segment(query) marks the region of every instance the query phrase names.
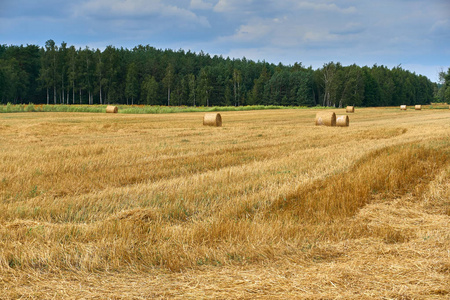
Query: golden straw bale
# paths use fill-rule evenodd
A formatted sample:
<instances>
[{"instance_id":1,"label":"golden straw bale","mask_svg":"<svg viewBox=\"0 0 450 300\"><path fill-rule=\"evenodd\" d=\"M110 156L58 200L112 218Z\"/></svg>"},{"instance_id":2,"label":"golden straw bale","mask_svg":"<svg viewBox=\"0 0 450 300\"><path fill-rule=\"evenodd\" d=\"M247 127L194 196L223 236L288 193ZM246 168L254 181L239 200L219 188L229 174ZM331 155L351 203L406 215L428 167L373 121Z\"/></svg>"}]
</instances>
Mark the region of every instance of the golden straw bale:
<instances>
[{"instance_id":1,"label":"golden straw bale","mask_svg":"<svg viewBox=\"0 0 450 300\"><path fill-rule=\"evenodd\" d=\"M354 106L347 106L346 108L346 112L349 113L354 113Z\"/></svg>"},{"instance_id":2,"label":"golden straw bale","mask_svg":"<svg viewBox=\"0 0 450 300\"><path fill-rule=\"evenodd\" d=\"M400 108L402 110L407 110L407 106L405 105L401 105Z\"/></svg>"},{"instance_id":3,"label":"golden straw bale","mask_svg":"<svg viewBox=\"0 0 450 300\"><path fill-rule=\"evenodd\" d=\"M336 114L333 112L319 112L316 114L315 123L316 125L335 126L336 126Z\"/></svg>"},{"instance_id":4,"label":"golden straw bale","mask_svg":"<svg viewBox=\"0 0 450 300\"><path fill-rule=\"evenodd\" d=\"M218 113L206 113L203 118L203 125L210 126L222 127L222 119L220 114Z\"/></svg>"},{"instance_id":5,"label":"golden straw bale","mask_svg":"<svg viewBox=\"0 0 450 300\"><path fill-rule=\"evenodd\" d=\"M422 109L422 105L415 105L415 110L421 110Z\"/></svg>"},{"instance_id":6,"label":"golden straw bale","mask_svg":"<svg viewBox=\"0 0 450 300\"><path fill-rule=\"evenodd\" d=\"M349 125L349 117L346 115L337 115L336 118L336 126L343 127L348 127Z\"/></svg>"},{"instance_id":7,"label":"golden straw bale","mask_svg":"<svg viewBox=\"0 0 450 300\"><path fill-rule=\"evenodd\" d=\"M116 106L112 106L108 105L106 108L106 113L118 113L118 107Z\"/></svg>"}]
</instances>

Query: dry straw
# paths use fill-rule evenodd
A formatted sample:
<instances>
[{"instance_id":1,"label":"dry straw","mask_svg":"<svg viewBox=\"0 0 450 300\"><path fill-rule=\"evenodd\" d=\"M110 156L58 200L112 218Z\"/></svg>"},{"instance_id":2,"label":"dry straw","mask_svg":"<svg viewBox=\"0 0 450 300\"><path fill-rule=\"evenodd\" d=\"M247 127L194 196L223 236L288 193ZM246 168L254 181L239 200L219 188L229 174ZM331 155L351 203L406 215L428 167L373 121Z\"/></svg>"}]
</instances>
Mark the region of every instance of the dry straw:
<instances>
[{"instance_id":1,"label":"dry straw","mask_svg":"<svg viewBox=\"0 0 450 300\"><path fill-rule=\"evenodd\" d=\"M421 110L422 109L422 105L415 105L415 110Z\"/></svg>"},{"instance_id":2,"label":"dry straw","mask_svg":"<svg viewBox=\"0 0 450 300\"><path fill-rule=\"evenodd\" d=\"M210 126L222 127L222 119L220 114L218 113L206 113L203 118L203 125Z\"/></svg>"},{"instance_id":3,"label":"dry straw","mask_svg":"<svg viewBox=\"0 0 450 300\"><path fill-rule=\"evenodd\" d=\"M346 108L346 112L349 113L354 113L354 106L347 106Z\"/></svg>"},{"instance_id":4,"label":"dry straw","mask_svg":"<svg viewBox=\"0 0 450 300\"><path fill-rule=\"evenodd\" d=\"M407 109L406 105L401 105L400 108L402 110L406 110Z\"/></svg>"},{"instance_id":5,"label":"dry straw","mask_svg":"<svg viewBox=\"0 0 450 300\"><path fill-rule=\"evenodd\" d=\"M336 114L333 112L319 112L316 114L315 123L316 125L335 126L336 126Z\"/></svg>"},{"instance_id":6,"label":"dry straw","mask_svg":"<svg viewBox=\"0 0 450 300\"><path fill-rule=\"evenodd\" d=\"M349 117L346 115L340 115L336 116L336 126L343 127L348 127L349 125Z\"/></svg>"},{"instance_id":7,"label":"dry straw","mask_svg":"<svg viewBox=\"0 0 450 300\"><path fill-rule=\"evenodd\" d=\"M118 107L116 106L107 106L106 109L106 113L118 113Z\"/></svg>"}]
</instances>

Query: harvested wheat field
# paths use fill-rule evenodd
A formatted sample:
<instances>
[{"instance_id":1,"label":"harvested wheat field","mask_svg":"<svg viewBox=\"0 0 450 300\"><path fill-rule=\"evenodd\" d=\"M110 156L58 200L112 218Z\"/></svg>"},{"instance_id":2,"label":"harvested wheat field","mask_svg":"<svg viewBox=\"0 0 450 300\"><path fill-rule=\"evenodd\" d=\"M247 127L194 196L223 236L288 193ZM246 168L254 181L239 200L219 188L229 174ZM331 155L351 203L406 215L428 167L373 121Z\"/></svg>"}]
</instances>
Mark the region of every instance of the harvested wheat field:
<instances>
[{"instance_id":1,"label":"harvested wheat field","mask_svg":"<svg viewBox=\"0 0 450 300\"><path fill-rule=\"evenodd\" d=\"M449 299L450 293L450 111L424 109L420 114L401 111L395 108L360 108L352 118L350 128L315 126L316 109L222 112L223 127L202 126L203 113L147 115L69 113L30 113L0 114L0 299L207 299ZM345 113L345 108L332 110L339 114Z\"/></svg>"}]
</instances>

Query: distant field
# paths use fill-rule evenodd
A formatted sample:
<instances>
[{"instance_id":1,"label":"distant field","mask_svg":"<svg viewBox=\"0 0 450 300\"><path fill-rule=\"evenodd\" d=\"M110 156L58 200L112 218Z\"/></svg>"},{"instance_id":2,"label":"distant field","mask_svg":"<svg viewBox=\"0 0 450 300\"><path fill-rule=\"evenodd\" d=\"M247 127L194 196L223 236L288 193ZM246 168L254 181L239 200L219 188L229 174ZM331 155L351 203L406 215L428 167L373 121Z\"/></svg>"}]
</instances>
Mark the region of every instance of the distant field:
<instances>
[{"instance_id":1,"label":"distant field","mask_svg":"<svg viewBox=\"0 0 450 300\"><path fill-rule=\"evenodd\" d=\"M293 107L279 106L270 105L270 106L257 105L249 106L214 106L210 107L200 106L169 106L147 105L118 105L118 113L129 114L164 114L171 113L194 112L223 111L241 111L260 110L283 109L309 109L311 108L297 106ZM105 113L107 105L65 105L59 104L55 105L33 104L20 104L14 105L9 103L6 105L0 105L0 113L32 112L76 112ZM321 107L320 108L325 109L325 107Z\"/></svg>"},{"instance_id":2,"label":"distant field","mask_svg":"<svg viewBox=\"0 0 450 300\"><path fill-rule=\"evenodd\" d=\"M194 107L190 106L168 106L146 105L117 105L119 114L161 114L191 112L231 111L242 111L263 110L286 109L327 109L329 108L320 106L312 107L286 106L277 106L273 105L267 106L260 105L244 106L215 106L211 107L199 106ZM20 104L14 105L10 103L6 105L0 105L0 113L37 112L48 112L95 113L105 113L107 105L80 105L74 104L68 105L56 104L58 105L31 104ZM431 105L422 105L422 109L449 109L449 105L445 103L431 103ZM414 109L414 106L408 106L408 109Z\"/></svg>"},{"instance_id":3,"label":"distant field","mask_svg":"<svg viewBox=\"0 0 450 300\"><path fill-rule=\"evenodd\" d=\"M130 299L152 298L287 299L291 298L398 299L447 298L450 293L450 110L379 108L356 108L348 128L314 126L315 109L295 109L221 112L224 127L207 127L202 125L203 112L168 114L98 114L67 112L0 113L0 299L21 298L99 298ZM345 114L345 109L333 109L338 114Z\"/></svg>"}]
</instances>

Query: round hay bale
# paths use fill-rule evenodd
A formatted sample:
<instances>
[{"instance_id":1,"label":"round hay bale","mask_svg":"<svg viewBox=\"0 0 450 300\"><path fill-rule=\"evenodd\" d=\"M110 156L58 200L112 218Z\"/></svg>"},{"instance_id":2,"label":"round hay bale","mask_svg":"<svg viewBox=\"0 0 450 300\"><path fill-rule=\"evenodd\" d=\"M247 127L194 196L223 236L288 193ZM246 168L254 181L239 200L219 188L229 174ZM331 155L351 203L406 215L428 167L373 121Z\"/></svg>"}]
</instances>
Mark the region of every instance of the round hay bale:
<instances>
[{"instance_id":1,"label":"round hay bale","mask_svg":"<svg viewBox=\"0 0 450 300\"><path fill-rule=\"evenodd\" d=\"M349 113L354 113L354 106L347 106L346 108L346 112Z\"/></svg>"},{"instance_id":2,"label":"round hay bale","mask_svg":"<svg viewBox=\"0 0 450 300\"><path fill-rule=\"evenodd\" d=\"M218 113L206 113L203 118L203 125L210 126L221 127L222 125L222 119L220 114Z\"/></svg>"},{"instance_id":3,"label":"round hay bale","mask_svg":"<svg viewBox=\"0 0 450 300\"><path fill-rule=\"evenodd\" d=\"M421 110L422 109L422 105L415 105L415 110Z\"/></svg>"},{"instance_id":4,"label":"round hay bale","mask_svg":"<svg viewBox=\"0 0 450 300\"><path fill-rule=\"evenodd\" d=\"M349 125L349 117L346 115L340 115L336 116L336 126L343 127L348 127Z\"/></svg>"},{"instance_id":5,"label":"round hay bale","mask_svg":"<svg viewBox=\"0 0 450 300\"><path fill-rule=\"evenodd\" d=\"M316 114L315 123L316 125L335 126L336 126L336 114L333 112L319 112Z\"/></svg>"},{"instance_id":6,"label":"round hay bale","mask_svg":"<svg viewBox=\"0 0 450 300\"><path fill-rule=\"evenodd\" d=\"M407 108L407 106L405 105L401 105L400 108L402 110L406 110Z\"/></svg>"},{"instance_id":7,"label":"round hay bale","mask_svg":"<svg viewBox=\"0 0 450 300\"><path fill-rule=\"evenodd\" d=\"M118 113L118 107L116 106L109 106L109 104L106 108L106 113Z\"/></svg>"}]
</instances>

